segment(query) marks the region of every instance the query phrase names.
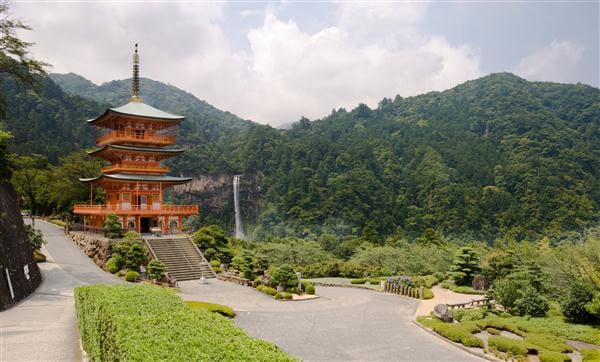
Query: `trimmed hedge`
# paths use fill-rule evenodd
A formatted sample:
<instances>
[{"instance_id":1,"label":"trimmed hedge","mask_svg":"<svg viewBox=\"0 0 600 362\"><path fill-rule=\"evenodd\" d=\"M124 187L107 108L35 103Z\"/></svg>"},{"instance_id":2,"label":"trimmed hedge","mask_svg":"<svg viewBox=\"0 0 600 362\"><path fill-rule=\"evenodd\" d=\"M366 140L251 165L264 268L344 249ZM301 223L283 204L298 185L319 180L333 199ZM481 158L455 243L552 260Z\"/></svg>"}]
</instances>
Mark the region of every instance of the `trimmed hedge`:
<instances>
[{"instance_id":1,"label":"trimmed hedge","mask_svg":"<svg viewBox=\"0 0 600 362\"><path fill-rule=\"evenodd\" d=\"M293 296L292 293L284 292L280 292L275 295L275 299L280 300L291 300Z\"/></svg>"},{"instance_id":2,"label":"trimmed hedge","mask_svg":"<svg viewBox=\"0 0 600 362\"><path fill-rule=\"evenodd\" d=\"M263 285L261 285L255 288L258 290L260 290L259 291L272 296L275 296L277 293L276 289Z\"/></svg>"},{"instance_id":3,"label":"trimmed hedge","mask_svg":"<svg viewBox=\"0 0 600 362\"><path fill-rule=\"evenodd\" d=\"M573 352L573 347L565 343L563 338L557 337L552 335L546 334L527 333L525 338L525 342L529 343L535 346L549 351L558 352Z\"/></svg>"},{"instance_id":4,"label":"trimmed hedge","mask_svg":"<svg viewBox=\"0 0 600 362\"><path fill-rule=\"evenodd\" d=\"M53 219L49 221L49 222L58 226L65 228L67 224L63 221L58 219Z\"/></svg>"},{"instance_id":5,"label":"trimmed hedge","mask_svg":"<svg viewBox=\"0 0 600 362\"><path fill-rule=\"evenodd\" d=\"M581 351L583 358L583 362L585 362L600 361L600 350L584 349L581 350Z\"/></svg>"},{"instance_id":6,"label":"trimmed hedge","mask_svg":"<svg viewBox=\"0 0 600 362\"><path fill-rule=\"evenodd\" d=\"M423 294L423 299L427 300L428 299L432 299L434 296L434 294L431 289L425 288L424 287Z\"/></svg>"},{"instance_id":7,"label":"trimmed hedge","mask_svg":"<svg viewBox=\"0 0 600 362\"><path fill-rule=\"evenodd\" d=\"M310 295L314 295L316 291L314 285L311 283L307 281L302 281L301 283L303 288L306 293Z\"/></svg>"},{"instance_id":8,"label":"trimmed hedge","mask_svg":"<svg viewBox=\"0 0 600 362\"><path fill-rule=\"evenodd\" d=\"M538 355L540 362L570 362L571 358L567 355L562 353L550 351L541 351Z\"/></svg>"},{"instance_id":9,"label":"trimmed hedge","mask_svg":"<svg viewBox=\"0 0 600 362\"><path fill-rule=\"evenodd\" d=\"M137 271L131 270L130 270L126 272L125 276L125 280L129 282L134 282L138 279L140 275Z\"/></svg>"},{"instance_id":10,"label":"trimmed hedge","mask_svg":"<svg viewBox=\"0 0 600 362\"><path fill-rule=\"evenodd\" d=\"M452 310L452 317L460 322L472 321L476 321L485 318L486 314L485 310L481 309L470 309L461 308Z\"/></svg>"},{"instance_id":11,"label":"trimmed hedge","mask_svg":"<svg viewBox=\"0 0 600 362\"><path fill-rule=\"evenodd\" d=\"M503 336L491 336L488 340L488 344L490 347L502 352L506 352L515 355L526 356L529 350L527 343L521 340L510 338Z\"/></svg>"},{"instance_id":12,"label":"trimmed hedge","mask_svg":"<svg viewBox=\"0 0 600 362\"><path fill-rule=\"evenodd\" d=\"M486 328L486 330L489 334L494 335L500 335L501 331L497 329L491 327L487 327L489 328Z\"/></svg>"},{"instance_id":13,"label":"trimmed hedge","mask_svg":"<svg viewBox=\"0 0 600 362\"><path fill-rule=\"evenodd\" d=\"M193 309L204 309L214 313L217 313L223 316L230 318L235 318L236 314L233 309L228 306L217 304L205 302L193 301L185 301L185 304L189 307Z\"/></svg>"},{"instance_id":14,"label":"trimmed hedge","mask_svg":"<svg viewBox=\"0 0 600 362\"><path fill-rule=\"evenodd\" d=\"M417 320L422 324L433 329L437 333L455 342L457 342L469 347L477 347L484 348L484 342L472 334L480 331L480 328L476 324L471 322L459 323L445 323L438 319L434 319L426 317L418 317Z\"/></svg>"},{"instance_id":15,"label":"trimmed hedge","mask_svg":"<svg viewBox=\"0 0 600 362\"><path fill-rule=\"evenodd\" d=\"M203 309L191 309L171 290L149 285L95 285L75 288L75 299L79 330L83 346L92 361L199 360L244 360L281 361L294 359L271 344L250 337L226 318Z\"/></svg>"}]
</instances>

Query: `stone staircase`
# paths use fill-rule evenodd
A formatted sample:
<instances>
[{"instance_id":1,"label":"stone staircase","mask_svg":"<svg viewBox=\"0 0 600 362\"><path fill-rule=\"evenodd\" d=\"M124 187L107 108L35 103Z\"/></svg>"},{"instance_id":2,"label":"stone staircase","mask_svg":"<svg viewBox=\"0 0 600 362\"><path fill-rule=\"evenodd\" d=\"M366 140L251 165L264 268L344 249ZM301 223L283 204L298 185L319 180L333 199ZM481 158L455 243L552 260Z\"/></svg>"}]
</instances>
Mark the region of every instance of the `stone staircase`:
<instances>
[{"instance_id":1,"label":"stone staircase","mask_svg":"<svg viewBox=\"0 0 600 362\"><path fill-rule=\"evenodd\" d=\"M190 238L186 237L145 237L144 239L149 249L155 258L160 260L166 265L167 273L172 277L178 281L193 280L199 279L204 275L205 278L215 278L216 275L203 255Z\"/></svg>"}]
</instances>

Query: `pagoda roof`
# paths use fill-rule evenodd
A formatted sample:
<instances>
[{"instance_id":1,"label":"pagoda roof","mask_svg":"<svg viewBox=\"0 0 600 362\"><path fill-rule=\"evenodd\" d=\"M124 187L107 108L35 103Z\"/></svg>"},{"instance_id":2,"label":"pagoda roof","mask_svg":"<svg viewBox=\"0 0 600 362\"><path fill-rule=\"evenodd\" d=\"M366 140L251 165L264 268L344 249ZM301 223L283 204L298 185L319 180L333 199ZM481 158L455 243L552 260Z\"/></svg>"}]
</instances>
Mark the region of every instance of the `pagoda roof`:
<instances>
[{"instance_id":1,"label":"pagoda roof","mask_svg":"<svg viewBox=\"0 0 600 362\"><path fill-rule=\"evenodd\" d=\"M85 151L91 155L97 154L107 149L112 149L117 150L138 152L145 153L151 153L172 154L177 154L181 153L185 151L185 149L168 149L157 147L146 147L126 146L110 144L90 151Z\"/></svg>"},{"instance_id":2,"label":"pagoda roof","mask_svg":"<svg viewBox=\"0 0 600 362\"><path fill-rule=\"evenodd\" d=\"M109 108L100 116L86 121L92 124L97 123L108 116L116 114L117 115L121 115L144 118L152 120L171 122L177 123L181 121L185 118L184 116L174 115L163 111L146 104L140 101L130 101L129 103L115 108Z\"/></svg>"},{"instance_id":3,"label":"pagoda roof","mask_svg":"<svg viewBox=\"0 0 600 362\"><path fill-rule=\"evenodd\" d=\"M78 178L82 182L92 182L99 181L103 179L113 180L120 181L142 181L159 182L163 182L173 184L179 184L189 182L192 178L161 175L137 174L123 174L117 173L115 174L101 174L100 176L92 178Z\"/></svg>"}]
</instances>

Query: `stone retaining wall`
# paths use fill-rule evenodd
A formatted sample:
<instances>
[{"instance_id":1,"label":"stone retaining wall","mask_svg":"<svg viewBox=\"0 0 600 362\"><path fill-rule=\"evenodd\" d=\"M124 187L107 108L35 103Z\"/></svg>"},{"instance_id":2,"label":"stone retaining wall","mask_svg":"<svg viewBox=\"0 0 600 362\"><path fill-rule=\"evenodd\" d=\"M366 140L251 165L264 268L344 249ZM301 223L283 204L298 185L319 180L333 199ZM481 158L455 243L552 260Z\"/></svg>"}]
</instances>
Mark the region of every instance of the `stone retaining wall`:
<instances>
[{"instance_id":1,"label":"stone retaining wall","mask_svg":"<svg viewBox=\"0 0 600 362\"><path fill-rule=\"evenodd\" d=\"M90 258L102 269L111 255L111 241L108 239L99 235L95 235L77 232L70 232L69 236L75 242L77 246L83 250L86 255Z\"/></svg>"}]
</instances>

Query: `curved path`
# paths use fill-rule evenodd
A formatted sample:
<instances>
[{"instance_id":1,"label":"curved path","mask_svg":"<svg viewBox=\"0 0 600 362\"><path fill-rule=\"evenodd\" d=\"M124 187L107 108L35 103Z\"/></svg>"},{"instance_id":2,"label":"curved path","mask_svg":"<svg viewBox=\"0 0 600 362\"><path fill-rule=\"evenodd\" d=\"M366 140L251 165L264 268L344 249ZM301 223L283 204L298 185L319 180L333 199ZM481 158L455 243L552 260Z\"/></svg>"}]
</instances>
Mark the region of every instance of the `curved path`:
<instances>
[{"instance_id":1,"label":"curved path","mask_svg":"<svg viewBox=\"0 0 600 362\"><path fill-rule=\"evenodd\" d=\"M48 262L39 264L43 279L42 285L30 296L11 309L0 313L0 361L80 361L81 356L76 325L76 315L74 306L73 289L81 285L104 283L119 283L119 279L101 270L64 233L62 229L54 225L37 219L35 227L41 230L47 243L43 251L48 258Z\"/></svg>"},{"instance_id":2,"label":"curved path","mask_svg":"<svg viewBox=\"0 0 600 362\"><path fill-rule=\"evenodd\" d=\"M251 288L212 279L204 285L197 281L181 282L182 297L187 300L199 300L229 305L238 313L235 322L252 336L273 342L289 353L308 361L348 361L353 360L388 361L480 361L481 359L447 343L416 326L412 321L419 301L396 295L354 288L316 287L320 299L292 302L280 302Z\"/></svg>"}]
</instances>

